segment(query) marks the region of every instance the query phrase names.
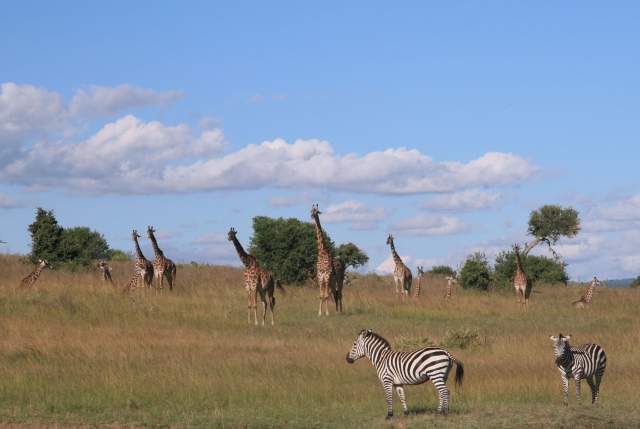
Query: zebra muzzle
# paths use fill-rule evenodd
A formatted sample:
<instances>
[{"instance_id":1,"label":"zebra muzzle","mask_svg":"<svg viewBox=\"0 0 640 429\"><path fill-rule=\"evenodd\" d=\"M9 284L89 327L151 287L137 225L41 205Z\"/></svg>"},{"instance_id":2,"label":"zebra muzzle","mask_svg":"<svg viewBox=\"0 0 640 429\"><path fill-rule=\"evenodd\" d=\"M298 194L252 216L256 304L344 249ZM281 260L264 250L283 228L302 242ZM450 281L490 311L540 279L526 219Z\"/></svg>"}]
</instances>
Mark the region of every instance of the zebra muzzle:
<instances>
[{"instance_id":1,"label":"zebra muzzle","mask_svg":"<svg viewBox=\"0 0 640 429\"><path fill-rule=\"evenodd\" d=\"M349 355L348 353L346 356L346 359L347 363L351 364L354 363L354 359L352 359Z\"/></svg>"}]
</instances>

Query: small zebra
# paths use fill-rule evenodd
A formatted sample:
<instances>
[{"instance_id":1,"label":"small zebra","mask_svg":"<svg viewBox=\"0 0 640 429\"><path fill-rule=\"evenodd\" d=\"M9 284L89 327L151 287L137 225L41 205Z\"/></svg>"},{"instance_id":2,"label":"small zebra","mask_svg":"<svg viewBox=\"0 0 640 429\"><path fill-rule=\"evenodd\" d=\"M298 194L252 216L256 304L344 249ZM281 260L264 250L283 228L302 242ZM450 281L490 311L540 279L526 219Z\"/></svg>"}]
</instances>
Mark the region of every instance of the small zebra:
<instances>
[{"instance_id":1,"label":"small zebra","mask_svg":"<svg viewBox=\"0 0 640 429\"><path fill-rule=\"evenodd\" d=\"M427 347L411 352L396 352L391 350L389 342L371 330L361 330L346 358L348 363L352 363L365 356L369 359L375 368L386 395L387 405L387 420L393 416L393 396L392 389L394 385L401 401L405 415L409 414L405 398L404 385L416 385L431 380L439 394L438 412L448 414L449 391L446 384L453 362L457 365L455 380L457 386L461 385L464 373L463 365L447 351L438 347Z\"/></svg>"},{"instance_id":2,"label":"small zebra","mask_svg":"<svg viewBox=\"0 0 640 429\"><path fill-rule=\"evenodd\" d=\"M563 395L564 405L568 405L568 381L570 377L574 378L576 386L576 397L579 402L581 392L580 385L581 379L586 378L592 393L592 403L596 403L598 399L600 385L606 366L606 355L602 347L596 344L586 344L576 347L571 347L569 343L570 335L566 336L559 334L559 336L549 336L554 343L554 350L556 358L556 364L561 374L563 389Z\"/></svg>"}]
</instances>

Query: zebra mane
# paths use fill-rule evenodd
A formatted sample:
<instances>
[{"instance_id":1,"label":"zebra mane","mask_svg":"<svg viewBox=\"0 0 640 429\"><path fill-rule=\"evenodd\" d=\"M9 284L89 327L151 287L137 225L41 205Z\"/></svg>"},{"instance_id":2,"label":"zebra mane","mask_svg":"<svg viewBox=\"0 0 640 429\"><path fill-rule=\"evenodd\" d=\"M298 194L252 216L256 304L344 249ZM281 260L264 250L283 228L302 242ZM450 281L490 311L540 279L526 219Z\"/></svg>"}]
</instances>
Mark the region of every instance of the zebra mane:
<instances>
[{"instance_id":1,"label":"zebra mane","mask_svg":"<svg viewBox=\"0 0 640 429\"><path fill-rule=\"evenodd\" d=\"M391 349L391 346L389 342L384 338L378 334L372 331L366 331L367 333L367 337L372 337L377 339L381 342L385 344L386 348Z\"/></svg>"}]
</instances>

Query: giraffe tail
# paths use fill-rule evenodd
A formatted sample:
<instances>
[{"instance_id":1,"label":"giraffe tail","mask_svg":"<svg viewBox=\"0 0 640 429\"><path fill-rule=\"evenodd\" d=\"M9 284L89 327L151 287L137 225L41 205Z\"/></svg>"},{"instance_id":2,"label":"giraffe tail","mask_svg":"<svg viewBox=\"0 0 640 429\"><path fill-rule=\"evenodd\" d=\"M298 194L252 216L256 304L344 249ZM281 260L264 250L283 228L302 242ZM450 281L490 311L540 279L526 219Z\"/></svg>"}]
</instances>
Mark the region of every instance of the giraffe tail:
<instances>
[{"instance_id":1,"label":"giraffe tail","mask_svg":"<svg viewBox=\"0 0 640 429\"><path fill-rule=\"evenodd\" d=\"M276 279L275 281L275 285L281 292L281 293L285 294L286 292L279 279Z\"/></svg>"}]
</instances>

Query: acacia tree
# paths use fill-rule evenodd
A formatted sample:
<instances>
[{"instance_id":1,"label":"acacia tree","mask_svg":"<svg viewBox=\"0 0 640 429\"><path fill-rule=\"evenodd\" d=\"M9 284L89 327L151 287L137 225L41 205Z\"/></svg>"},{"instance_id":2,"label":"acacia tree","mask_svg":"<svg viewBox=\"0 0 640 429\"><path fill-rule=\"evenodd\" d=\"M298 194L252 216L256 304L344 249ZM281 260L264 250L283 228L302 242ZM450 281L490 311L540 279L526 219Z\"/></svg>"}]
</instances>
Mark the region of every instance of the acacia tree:
<instances>
[{"instance_id":1,"label":"acacia tree","mask_svg":"<svg viewBox=\"0 0 640 429\"><path fill-rule=\"evenodd\" d=\"M368 262L369 258L363 251L354 244L350 242L340 245L336 250L335 257L339 259L344 265L345 269L349 267L357 268L364 265Z\"/></svg>"},{"instance_id":2,"label":"acacia tree","mask_svg":"<svg viewBox=\"0 0 640 429\"><path fill-rule=\"evenodd\" d=\"M580 221L578 212L574 209L570 207L564 208L558 205L545 205L540 208L531 212L528 224L528 234L533 237L533 241L526 243L523 253L525 257L536 246L541 243L546 243L553 254L557 257L552 245L555 245L561 237L571 238L577 235L580 230Z\"/></svg>"}]
</instances>

